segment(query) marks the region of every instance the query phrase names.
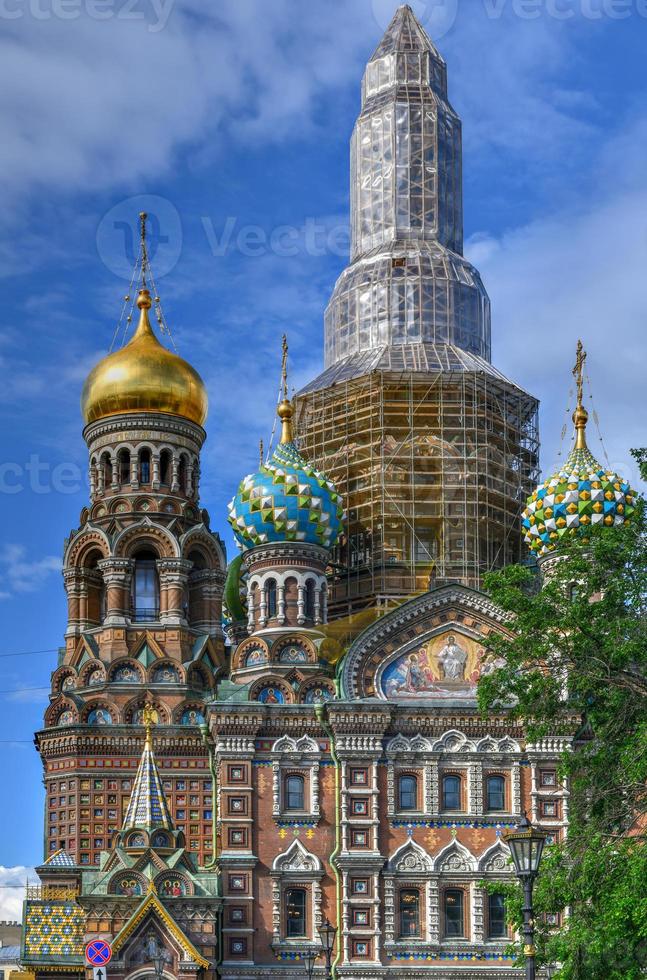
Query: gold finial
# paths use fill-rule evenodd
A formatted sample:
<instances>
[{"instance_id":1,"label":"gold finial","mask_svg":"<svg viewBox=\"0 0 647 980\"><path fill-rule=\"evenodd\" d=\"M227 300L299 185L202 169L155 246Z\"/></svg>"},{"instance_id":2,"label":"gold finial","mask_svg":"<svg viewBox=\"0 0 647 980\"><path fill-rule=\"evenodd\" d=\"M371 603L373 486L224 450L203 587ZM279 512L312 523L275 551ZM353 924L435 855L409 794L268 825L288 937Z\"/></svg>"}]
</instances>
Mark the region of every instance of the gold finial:
<instances>
[{"instance_id":1,"label":"gold finial","mask_svg":"<svg viewBox=\"0 0 647 980\"><path fill-rule=\"evenodd\" d=\"M157 719L157 713L154 707L150 702L146 702L143 707L142 712L142 720L145 727L145 747L152 750L152 728Z\"/></svg>"},{"instance_id":2,"label":"gold finial","mask_svg":"<svg viewBox=\"0 0 647 980\"><path fill-rule=\"evenodd\" d=\"M587 449L586 436L585 432L588 419L588 413L583 405L583 370L585 361L587 356L581 340L578 340L576 354L576 361L572 373L576 381L577 389L577 402L575 410L572 416L576 432L575 449Z\"/></svg>"},{"instance_id":3,"label":"gold finial","mask_svg":"<svg viewBox=\"0 0 647 980\"><path fill-rule=\"evenodd\" d=\"M287 335L283 333L282 340L282 388L283 400L288 400L287 368L288 346Z\"/></svg>"},{"instance_id":4,"label":"gold finial","mask_svg":"<svg viewBox=\"0 0 647 980\"><path fill-rule=\"evenodd\" d=\"M282 432L280 442L282 444L293 443L293 437L292 421L293 411L288 395L287 366L288 349L287 336L284 334L282 338L282 373L281 377L282 399L277 409L277 413L282 423Z\"/></svg>"},{"instance_id":5,"label":"gold finial","mask_svg":"<svg viewBox=\"0 0 647 980\"><path fill-rule=\"evenodd\" d=\"M142 211L139 215L140 221L140 232L141 254L141 268L142 288L146 288L146 272L148 261L146 238L146 227L147 213Z\"/></svg>"}]
</instances>

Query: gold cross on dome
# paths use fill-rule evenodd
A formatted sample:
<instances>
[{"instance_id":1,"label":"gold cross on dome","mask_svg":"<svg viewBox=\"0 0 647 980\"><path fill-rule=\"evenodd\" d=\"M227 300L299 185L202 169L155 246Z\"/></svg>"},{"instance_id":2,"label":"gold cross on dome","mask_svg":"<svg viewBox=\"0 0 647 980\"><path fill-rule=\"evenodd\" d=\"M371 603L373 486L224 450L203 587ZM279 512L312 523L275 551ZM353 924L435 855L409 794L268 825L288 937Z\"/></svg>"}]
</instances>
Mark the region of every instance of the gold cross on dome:
<instances>
[{"instance_id":1,"label":"gold cross on dome","mask_svg":"<svg viewBox=\"0 0 647 980\"><path fill-rule=\"evenodd\" d=\"M577 384L577 404L580 408L583 403L583 373L584 365L587 355L583 347L582 341L578 339L576 354L576 361L574 366L572 372Z\"/></svg>"}]
</instances>

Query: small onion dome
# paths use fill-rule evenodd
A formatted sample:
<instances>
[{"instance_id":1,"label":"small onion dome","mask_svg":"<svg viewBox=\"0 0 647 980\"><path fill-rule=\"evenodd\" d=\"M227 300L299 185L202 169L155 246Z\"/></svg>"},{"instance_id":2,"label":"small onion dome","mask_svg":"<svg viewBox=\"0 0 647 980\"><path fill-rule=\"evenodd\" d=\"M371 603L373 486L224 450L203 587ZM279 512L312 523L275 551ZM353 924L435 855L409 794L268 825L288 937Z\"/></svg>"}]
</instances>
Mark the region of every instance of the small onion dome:
<instances>
[{"instance_id":1,"label":"small onion dome","mask_svg":"<svg viewBox=\"0 0 647 980\"><path fill-rule=\"evenodd\" d=\"M84 384L81 401L82 413L86 424L102 418L122 414L140 412L162 413L179 416L201 425L207 417L208 398L205 386L197 371L182 358L165 348L156 337L149 321L148 311L152 305L149 289L142 288L138 294L137 305L140 311L139 325L129 343L101 360L91 371Z\"/></svg>"},{"instance_id":2,"label":"small onion dome","mask_svg":"<svg viewBox=\"0 0 647 980\"><path fill-rule=\"evenodd\" d=\"M292 431L292 405L285 399L279 404L278 414L282 421L282 434L280 443L269 461L261 465L258 471L244 478L228 507L228 519L239 545L245 550L267 543L288 541L305 542L331 549L341 531L344 514L341 497L328 479L307 463L294 445Z\"/></svg>"},{"instance_id":3,"label":"small onion dome","mask_svg":"<svg viewBox=\"0 0 647 980\"><path fill-rule=\"evenodd\" d=\"M573 416L576 430L576 443L561 469L539 486L528 499L522 517L524 540L531 550L542 556L554 550L563 536L597 525L609 527L626 524L635 509L635 495L628 483L616 474L603 468L588 449L585 437L585 429L588 416L586 410L579 404Z\"/></svg>"}]
</instances>

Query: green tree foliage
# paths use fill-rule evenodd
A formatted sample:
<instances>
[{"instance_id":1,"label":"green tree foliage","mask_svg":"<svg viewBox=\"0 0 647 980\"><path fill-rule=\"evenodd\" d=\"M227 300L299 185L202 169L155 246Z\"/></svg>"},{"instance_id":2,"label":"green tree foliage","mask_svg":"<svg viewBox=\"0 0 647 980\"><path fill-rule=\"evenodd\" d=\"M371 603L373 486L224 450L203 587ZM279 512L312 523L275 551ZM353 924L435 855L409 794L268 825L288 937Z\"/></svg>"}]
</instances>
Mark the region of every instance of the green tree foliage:
<instances>
[{"instance_id":1,"label":"green tree foliage","mask_svg":"<svg viewBox=\"0 0 647 980\"><path fill-rule=\"evenodd\" d=\"M485 713L505 706L526 721L530 741L551 734L573 735L572 749L564 754L560 772L569 779L569 833L567 838L547 848L535 890L539 961L562 964L554 976L563 980L626 980L647 976L647 565L645 504L641 502L632 521L624 527L592 530L586 539L575 537L560 546L559 556L539 589L537 572L517 565L487 576L486 587L496 602L510 614L511 638L494 638L491 653L505 660L505 666L484 677L479 686L479 705ZM546 929L543 914L567 911L559 931ZM508 905L514 923L519 922L520 904L512 895ZM647 477L647 451L633 453Z\"/></svg>"}]
</instances>

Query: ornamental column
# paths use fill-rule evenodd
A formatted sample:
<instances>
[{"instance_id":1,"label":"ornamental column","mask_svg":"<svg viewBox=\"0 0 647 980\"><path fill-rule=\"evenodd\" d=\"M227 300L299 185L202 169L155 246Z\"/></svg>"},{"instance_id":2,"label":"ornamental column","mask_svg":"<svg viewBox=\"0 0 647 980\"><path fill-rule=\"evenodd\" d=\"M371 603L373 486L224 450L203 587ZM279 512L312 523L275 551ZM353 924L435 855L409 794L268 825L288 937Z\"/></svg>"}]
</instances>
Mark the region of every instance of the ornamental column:
<instances>
[{"instance_id":1,"label":"ornamental column","mask_svg":"<svg viewBox=\"0 0 647 980\"><path fill-rule=\"evenodd\" d=\"M156 562L160 581L160 622L165 625L187 626L186 607L188 576L192 566L192 562L179 558L161 559Z\"/></svg>"},{"instance_id":2,"label":"ornamental column","mask_svg":"<svg viewBox=\"0 0 647 980\"><path fill-rule=\"evenodd\" d=\"M133 567L132 559L112 557L98 561L98 567L102 574L106 592L106 611L103 626L125 626L130 619L131 599L131 586Z\"/></svg>"}]
</instances>

